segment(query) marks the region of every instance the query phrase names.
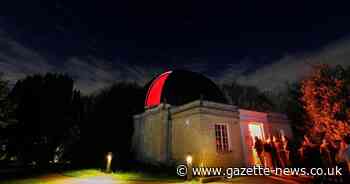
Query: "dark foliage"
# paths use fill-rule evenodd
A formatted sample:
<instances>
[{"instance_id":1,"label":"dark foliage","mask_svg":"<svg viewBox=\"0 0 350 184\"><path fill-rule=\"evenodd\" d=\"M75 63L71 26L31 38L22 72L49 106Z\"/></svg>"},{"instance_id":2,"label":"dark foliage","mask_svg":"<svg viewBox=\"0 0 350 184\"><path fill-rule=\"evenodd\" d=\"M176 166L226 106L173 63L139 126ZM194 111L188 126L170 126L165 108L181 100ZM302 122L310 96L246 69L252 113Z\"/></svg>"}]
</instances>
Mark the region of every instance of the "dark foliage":
<instances>
[{"instance_id":1,"label":"dark foliage","mask_svg":"<svg viewBox=\"0 0 350 184\"><path fill-rule=\"evenodd\" d=\"M284 92L283 97L280 101L281 106L280 104L281 111L285 112L291 122L292 128L294 135L295 142L300 143L301 143L304 135L305 135L307 128L305 122L307 121L307 117L306 117L302 102L300 101L301 95L302 95L300 90L301 86L300 83L294 83L292 84L287 84L287 90Z\"/></svg>"},{"instance_id":2,"label":"dark foliage","mask_svg":"<svg viewBox=\"0 0 350 184\"><path fill-rule=\"evenodd\" d=\"M96 95L85 99L85 103L87 118L81 126L81 140L79 145L76 149L74 160L80 165L103 167L105 163L106 155L109 152L113 152L114 157L113 162L114 168L124 168L128 166L132 158L131 147L131 142L133 130L133 115L142 112L144 107L143 105L144 97L144 89L135 84L125 83L119 83L107 88Z\"/></svg>"},{"instance_id":3,"label":"dark foliage","mask_svg":"<svg viewBox=\"0 0 350 184\"><path fill-rule=\"evenodd\" d=\"M8 83L8 81L7 81L2 78L3 74L1 72L0 75L0 121L3 123L10 123L13 121L14 115L14 110L15 106L11 101L8 96L10 91ZM4 126L6 125L1 125Z\"/></svg>"},{"instance_id":4,"label":"dark foliage","mask_svg":"<svg viewBox=\"0 0 350 184\"><path fill-rule=\"evenodd\" d=\"M269 99L267 95L255 87L251 86L247 86L241 85L235 82L231 82L233 83L222 85L222 89L228 99L230 103L244 109L254 110L266 112L267 111L271 111L274 109L274 105L272 101Z\"/></svg>"},{"instance_id":5,"label":"dark foliage","mask_svg":"<svg viewBox=\"0 0 350 184\"><path fill-rule=\"evenodd\" d=\"M65 132L69 130L73 125L75 120L71 113L72 107L73 85L73 80L68 76L56 74L47 74L43 76L39 75L29 76L22 80L19 80L15 85L10 95L11 100L17 104L16 115L19 123L16 127L14 134L11 140L17 152L24 163L34 161L38 163L46 164L53 159L54 150L61 142Z\"/></svg>"}]
</instances>

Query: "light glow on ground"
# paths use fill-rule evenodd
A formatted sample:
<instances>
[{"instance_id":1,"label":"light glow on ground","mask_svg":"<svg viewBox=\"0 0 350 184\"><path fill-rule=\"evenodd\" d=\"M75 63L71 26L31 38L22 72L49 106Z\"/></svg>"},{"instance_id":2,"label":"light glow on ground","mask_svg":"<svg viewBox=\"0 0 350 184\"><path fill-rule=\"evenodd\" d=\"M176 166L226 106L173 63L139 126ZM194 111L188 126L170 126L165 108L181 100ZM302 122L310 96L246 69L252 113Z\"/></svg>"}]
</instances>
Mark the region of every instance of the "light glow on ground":
<instances>
[{"instance_id":1,"label":"light glow on ground","mask_svg":"<svg viewBox=\"0 0 350 184\"><path fill-rule=\"evenodd\" d=\"M116 172L108 174L96 169L87 169L83 170L68 171L61 173L50 174L26 179L17 179L0 181L0 184L140 184L163 183L161 184L170 183L177 183L196 184L199 182L186 182L181 178L174 177L154 174L149 174L141 172Z\"/></svg>"}]
</instances>

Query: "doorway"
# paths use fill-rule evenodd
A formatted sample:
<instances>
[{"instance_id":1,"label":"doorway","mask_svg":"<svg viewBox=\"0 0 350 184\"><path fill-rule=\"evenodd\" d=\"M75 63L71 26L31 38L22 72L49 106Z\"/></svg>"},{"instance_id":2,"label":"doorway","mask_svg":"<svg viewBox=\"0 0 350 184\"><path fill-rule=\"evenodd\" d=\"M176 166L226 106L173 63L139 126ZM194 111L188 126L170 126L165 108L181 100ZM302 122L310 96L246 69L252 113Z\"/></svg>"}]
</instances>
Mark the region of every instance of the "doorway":
<instances>
[{"instance_id":1,"label":"doorway","mask_svg":"<svg viewBox=\"0 0 350 184\"><path fill-rule=\"evenodd\" d=\"M263 165L260 160L256 151L254 147L255 143L255 137L257 137L261 140L263 141L264 139L264 133L263 124L261 123L256 122L252 122L248 124L248 129L251 141L248 142L251 142L251 145L248 146L249 154L251 158L251 165Z\"/></svg>"}]
</instances>

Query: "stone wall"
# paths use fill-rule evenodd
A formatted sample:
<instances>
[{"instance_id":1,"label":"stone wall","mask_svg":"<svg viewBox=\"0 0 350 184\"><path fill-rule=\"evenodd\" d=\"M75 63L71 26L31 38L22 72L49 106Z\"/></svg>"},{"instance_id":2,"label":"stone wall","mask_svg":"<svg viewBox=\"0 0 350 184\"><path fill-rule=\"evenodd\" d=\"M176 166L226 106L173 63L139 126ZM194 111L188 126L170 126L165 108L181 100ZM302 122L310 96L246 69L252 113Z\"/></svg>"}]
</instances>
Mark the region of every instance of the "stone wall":
<instances>
[{"instance_id":1,"label":"stone wall","mask_svg":"<svg viewBox=\"0 0 350 184\"><path fill-rule=\"evenodd\" d=\"M134 123L133 146L133 151L135 152L137 159L145 162L152 163L160 163L166 161L166 130L167 112L167 108L165 105L161 105L155 108L147 110L145 113L138 115L134 116Z\"/></svg>"},{"instance_id":2,"label":"stone wall","mask_svg":"<svg viewBox=\"0 0 350 184\"><path fill-rule=\"evenodd\" d=\"M173 141L172 146L172 158L178 162L183 162L187 154L191 154L193 158L193 164L199 166L224 167L243 166L244 163L242 157L242 146L240 136L240 132L238 114L237 108L234 106L204 101L195 101L183 107L172 110ZM215 126L216 123L226 124L228 128L228 135L230 147L230 151L225 153L218 153L216 149Z\"/></svg>"}]
</instances>

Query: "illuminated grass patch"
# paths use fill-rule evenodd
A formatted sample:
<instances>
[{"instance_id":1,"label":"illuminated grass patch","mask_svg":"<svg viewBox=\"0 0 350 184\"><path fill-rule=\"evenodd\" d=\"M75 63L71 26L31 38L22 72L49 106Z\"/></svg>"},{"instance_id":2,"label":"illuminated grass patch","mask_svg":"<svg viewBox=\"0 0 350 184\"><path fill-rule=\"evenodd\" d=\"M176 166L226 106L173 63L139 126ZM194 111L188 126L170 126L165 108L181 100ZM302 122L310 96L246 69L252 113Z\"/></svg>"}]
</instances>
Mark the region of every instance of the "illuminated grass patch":
<instances>
[{"instance_id":1,"label":"illuminated grass patch","mask_svg":"<svg viewBox=\"0 0 350 184\"><path fill-rule=\"evenodd\" d=\"M116 172L109 174L107 174L97 169L86 169L82 170L66 171L59 174L55 174L44 176L39 176L34 178L22 179L16 179L12 180L0 181L0 184L61 184L75 183L80 180L85 182L91 179L91 181L95 180L99 178L110 178L113 182L118 183L118 181L122 181L129 182L127 181L134 182L143 183L141 182L149 183L154 181L168 183L176 183L195 184L199 183L195 181L187 182L180 178L163 174L154 174L139 172Z\"/></svg>"}]
</instances>

